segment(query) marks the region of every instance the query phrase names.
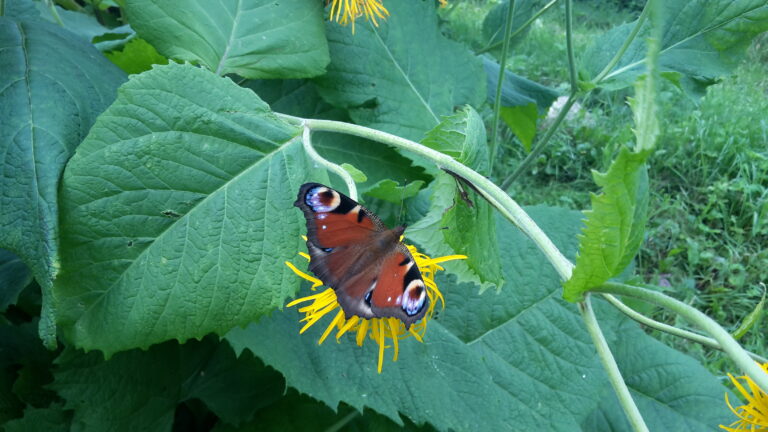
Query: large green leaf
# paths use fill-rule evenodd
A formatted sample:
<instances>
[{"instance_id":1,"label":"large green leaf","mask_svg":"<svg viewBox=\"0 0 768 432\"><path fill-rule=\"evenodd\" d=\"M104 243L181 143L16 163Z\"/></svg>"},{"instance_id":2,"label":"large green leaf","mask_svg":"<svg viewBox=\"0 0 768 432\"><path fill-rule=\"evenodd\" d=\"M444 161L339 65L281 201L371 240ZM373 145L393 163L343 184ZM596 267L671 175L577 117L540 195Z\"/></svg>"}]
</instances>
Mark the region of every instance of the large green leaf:
<instances>
[{"instance_id":1,"label":"large green leaf","mask_svg":"<svg viewBox=\"0 0 768 432\"><path fill-rule=\"evenodd\" d=\"M717 82L718 78L729 73L735 66L754 36L768 29L768 6L764 0L668 0L658 2L663 18L660 59L660 70L665 76L680 82L689 92L701 94L707 86ZM651 29L647 20L640 32L617 64L599 85L609 89L618 89L630 86L645 70L646 39ZM594 78L608 63L624 42L635 24L635 22L622 25L597 38L583 54L581 63L589 76Z\"/></svg>"},{"instance_id":2,"label":"large green leaf","mask_svg":"<svg viewBox=\"0 0 768 432\"><path fill-rule=\"evenodd\" d=\"M376 128L414 140L420 140L424 133L437 125L441 116L451 114L455 106L466 104L477 106L484 100L485 86L480 62L460 45L440 35L434 1L390 0L385 4L391 16L377 27L368 22L357 26L354 35L348 29L330 21L327 28L331 57L328 73L316 79L321 95L333 105L347 109L356 123Z\"/></svg>"},{"instance_id":3,"label":"large green leaf","mask_svg":"<svg viewBox=\"0 0 768 432\"><path fill-rule=\"evenodd\" d=\"M305 160L297 128L282 122L250 91L205 70L188 65L169 64L134 77L119 90L118 100L103 114L68 165L62 181L62 270L54 288L61 307L60 323L66 336L79 347L104 350L105 354L173 339L184 340L246 324L280 305L298 286L283 262L301 247L300 231L305 221L292 205L299 186L317 172ZM328 179L318 174L315 181Z\"/></svg>"},{"instance_id":4,"label":"large green leaf","mask_svg":"<svg viewBox=\"0 0 768 432\"><path fill-rule=\"evenodd\" d=\"M139 35L151 43L165 57L198 63L220 75L233 73L250 78L295 78L316 76L323 73L329 60L327 43L324 32L322 3L310 0L220 0L213 2L206 0L126 0L126 9L130 23Z\"/></svg>"},{"instance_id":5,"label":"large green leaf","mask_svg":"<svg viewBox=\"0 0 768 432\"><path fill-rule=\"evenodd\" d=\"M418 243L429 255L436 256L456 254L467 255L467 259L451 265L451 272L457 275L459 281L472 281L484 288L493 285L500 288L503 283L498 245L496 237L494 213L492 207L461 180L445 172L437 172L430 188L430 206L427 214L407 230L407 238ZM481 173L487 173L489 166L485 129L482 119L471 107L466 107L454 115L447 117L434 129L428 132L422 144L446 154Z\"/></svg>"},{"instance_id":6,"label":"large green leaf","mask_svg":"<svg viewBox=\"0 0 768 432\"><path fill-rule=\"evenodd\" d=\"M251 356L236 358L231 348L225 343L220 343L209 337L200 342L191 342L181 346L173 341L155 346L147 351L134 350L117 354L106 362L99 353L84 354L70 348L59 357L54 382L51 386L66 401L65 408L74 410L73 423L81 430L108 431L170 431L177 404L192 399L199 399L223 420L231 424L238 424L250 420L258 408L276 401L284 391L284 381L278 374L266 368Z\"/></svg>"},{"instance_id":7,"label":"large green leaf","mask_svg":"<svg viewBox=\"0 0 768 432\"><path fill-rule=\"evenodd\" d=\"M32 270L43 291L44 301L41 324L41 334L49 346L55 345L55 332L50 294L51 284L59 266L57 188L65 163L85 136L96 118L114 98L117 87L126 76L90 45L65 30L41 20L27 21L0 17L0 88L0 151L4 156L0 162L0 248L6 248L17 254Z\"/></svg>"},{"instance_id":8,"label":"large green leaf","mask_svg":"<svg viewBox=\"0 0 768 432\"><path fill-rule=\"evenodd\" d=\"M602 403L611 390L575 307L559 299L560 289L559 277L532 243L514 227L500 220L497 229L503 262L504 276L510 286L500 294L479 295L473 285L455 283L445 277L437 280L446 298L446 308L431 322L423 344L411 339L400 342L399 360L393 363L386 358L382 374L376 374L377 347L369 341L361 348L356 346L353 335L343 336L339 345L329 340L319 347L315 342L331 319L326 318L305 333L299 336L299 315L291 310L273 315L244 329L234 329L226 337L238 351L248 349L284 374L289 385L334 407L342 401L360 410L368 406L400 423L400 413L418 424L429 422L440 430L528 430L575 431ZM694 419L704 409L711 410L710 418L728 419L727 409L718 399L723 390L717 380L700 367L690 370L677 365L653 364L644 369L634 368L631 378L642 380L642 374L655 374L660 385L675 386L681 396L702 403L694 409L687 404L658 397L660 403L669 402L667 414ZM526 210L567 256L573 256L577 243L575 236L581 217L578 212L537 206ZM609 341L615 346L627 334L621 326L636 327L615 311L599 309L599 315ZM657 343L640 331L634 331L623 347L622 359L645 356L647 348Z\"/></svg>"}]
</instances>

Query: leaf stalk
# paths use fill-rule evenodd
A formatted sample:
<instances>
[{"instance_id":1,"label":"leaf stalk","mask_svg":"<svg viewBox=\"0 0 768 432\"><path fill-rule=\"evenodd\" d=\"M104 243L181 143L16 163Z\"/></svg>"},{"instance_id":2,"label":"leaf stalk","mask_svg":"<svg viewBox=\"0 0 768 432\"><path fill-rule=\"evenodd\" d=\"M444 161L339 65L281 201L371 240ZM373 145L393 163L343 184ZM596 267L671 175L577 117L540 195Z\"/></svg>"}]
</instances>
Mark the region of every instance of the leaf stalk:
<instances>
[{"instance_id":1,"label":"leaf stalk","mask_svg":"<svg viewBox=\"0 0 768 432\"><path fill-rule=\"evenodd\" d=\"M306 121L304 121L302 138L304 150L310 158L318 164L333 172L343 179L347 186L349 197L357 202L358 198L356 186L352 177L344 168L325 159L315 150L311 143L311 128L306 125Z\"/></svg>"},{"instance_id":2,"label":"leaf stalk","mask_svg":"<svg viewBox=\"0 0 768 432\"><path fill-rule=\"evenodd\" d=\"M604 336L600 328L592 307L589 293L583 301L578 303L579 309L587 329L592 339L601 362L608 375L609 380L612 385L624 412L634 431L639 432L650 432L632 397Z\"/></svg>"},{"instance_id":3,"label":"leaf stalk","mask_svg":"<svg viewBox=\"0 0 768 432\"><path fill-rule=\"evenodd\" d=\"M497 143L498 133L498 126L500 115L502 90L506 71L506 64L508 56L509 45L511 37L511 32L516 4L516 0L509 0L508 12L506 18L504 39L503 40L503 47L501 55L500 64L499 75L497 83L495 95L493 116L491 132L490 147L490 161L495 161L496 153L498 145ZM493 165L492 162L490 169L492 175Z\"/></svg>"}]
</instances>

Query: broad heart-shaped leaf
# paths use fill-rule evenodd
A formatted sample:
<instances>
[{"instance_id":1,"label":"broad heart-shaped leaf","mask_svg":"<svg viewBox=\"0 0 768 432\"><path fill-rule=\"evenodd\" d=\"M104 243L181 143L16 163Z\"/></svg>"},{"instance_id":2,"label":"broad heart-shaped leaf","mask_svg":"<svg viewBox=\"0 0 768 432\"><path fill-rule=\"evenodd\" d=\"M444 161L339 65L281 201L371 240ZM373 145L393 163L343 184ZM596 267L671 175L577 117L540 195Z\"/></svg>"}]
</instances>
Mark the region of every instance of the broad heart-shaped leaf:
<instances>
[{"instance_id":1,"label":"broad heart-shaped leaf","mask_svg":"<svg viewBox=\"0 0 768 432\"><path fill-rule=\"evenodd\" d=\"M296 78L316 76L323 73L329 60L327 41L324 33L323 10L322 3L311 0L220 0L213 2L206 0L126 0L126 9L130 23L139 35L155 47L165 57L199 63L219 75L234 73L247 78Z\"/></svg>"},{"instance_id":2,"label":"broad heart-shaped leaf","mask_svg":"<svg viewBox=\"0 0 768 432\"><path fill-rule=\"evenodd\" d=\"M229 345L209 337L200 342L194 341L181 345L173 341L154 346L147 351L135 350L119 353L106 362L100 353L93 352L88 354L69 348L57 359L58 367L55 371L55 380L51 386L65 401L65 408L74 410L73 424L77 430L170 432L176 406L181 402L192 399L199 399L223 421L236 425L249 420L258 409L278 399L284 391L284 379L251 356L236 357Z\"/></svg>"},{"instance_id":3,"label":"broad heart-shaped leaf","mask_svg":"<svg viewBox=\"0 0 768 432\"><path fill-rule=\"evenodd\" d=\"M451 114L455 106L466 104L477 106L484 100L485 86L479 61L460 45L443 37L438 27L435 3L430 1L388 0L385 4L391 16L377 27L369 22L357 25L355 33L333 22L329 22L327 28L331 60L327 73L315 79L321 95L332 105L347 109L355 122L414 140L420 140L424 133L437 125L441 116Z\"/></svg>"},{"instance_id":4,"label":"broad heart-shaped leaf","mask_svg":"<svg viewBox=\"0 0 768 432\"><path fill-rule=\"evenodd\" d=\"M120 89L118 99L99 119L64 171L62 191L62 270L54 288L61 310L60 323L66 336L79 347L111 353L173 339L199 338L210 332L225 332L236 325L242 325L283 304L285 297L293 294L298 285L291 271L282 264L302 246L303 217L292 205L298 187L316 173L306 160L298 136L301 130L280 121L254 93L198 67L172 63L135 76ZM315 180L326 181L318 172Z\"/></svg>"},{"instance_id":5,"label":"broad heart-shaped leaf","mask_svg":"<svg viewBox=\"0 0 768 432\"><path fill-rule=\"evenodd\" d=\"M0 17L0 88L0 152L4 155L0 163L0 248L7 248L19 256L32 270L43 291L43 308L40 324L41 336L49 346L55 346L55 332L50 294L52 281L59 265L57 238L58 228L57 188L65 163L85 136L98 115L114 100L117 87L125 80L125 75L90 45L59 27L40 20L23 21Z\"/></svg>"},{"instance_id":6,"label":"broad heart-shaped leaf","mask_svg":"<svg viewBox=\"0 0 768 432\"><path fill-rule=\"evenodd\" d=\"M427 214L407 230L406 237L415 242L432 255L464 254L468 259L454 263L450 266L451 272L457 276L459 281L469 281L477 283L483 289L493 285L500 289L503 283L493 210L490 205L470 188L464 181L445 172L437 172L430 188L430 206ZM422 143L427 146L450 156L481 173L486 173L489 167L485 128L481 118L471 107L466 107L454 115L445 118L438 127L428 132Z\"/></svg>"},{"instance_id":7,"label":"broad heart-shaped leaf","mask_svg":"<svg viewBox=\"0 0 768 432\"><path fill-rule=\"evenodd\" d=\"M706 87L716 82L718 78L729 73L733 69L754 36L768 29L768 7L764 0L668 0L658 2L664 20L662 28L660 60L660 70L667 78L674 74L685 89L692 94L702 94ZM638 76L645 72L644 58L647 50L645 41L650 31L649 19L616 65L598 85L610 89L620 89L632 85ZM620 25L596 39L584 53L581 65L592 79L597 76L623 44L635 23Z\"/></svg>"},{"instance_id":8,"label":"broad heart-shaped leaf","mask_svg":"<svg viewBox=\"0 0 768 432\"><path fill-rule=\"evenodd\" d=\"M322 320L303 335L299 335L299 315L291 310L274 314L244 329L234 329L225 337L238 351L248 349L281 372L289 385L335 408L342 401L360 410L368 407L399 422L401 414L417 424L428 422L440 430L470 431L483 430L518 430L575 431L596 410L611 390L588 335L574 306L560 299L560 283L557 275L534 245L506 221L499 220L497 229L502 254L504 274L510 286L500 294L488 293L480 296L473 285L455 283L445 276L437 281L446 298L446 308L431 322L423 344L411 339L400 341L400 353L397 362L386 361L381 375L376 373L377 346L369 341L361 348L356 346L353 335L342 336L340 345L327 340L321 347L315 342L331 319ZM694 408L680 401L669 401L670 415L693 418L704 410L728 419L727 408L718 400L724 388L701 367L680 369L677 365L656 364L641 371L637 369L631 379L642 379L641 373L657 375L660 384L681 386L687 393L681 396L702 404ZM526 210L567 256L573 256L581 216L578 212L537 206ZM598 308L599 316L609 342L615 346L625 335L626 318L611 309ZM620 359L644 356L647 347L657 343L648 336L636 330L623 346L627 351ZM681 382L689 377L707 385L682 386ZM454 262L443 264L450 269Z\"/></svg>"},{"instance_id":9,"label":"broad heart-shaped leaf","mask_svg":"<svg viewBox=\"0 0 768 432\"><path fill-rule=\"evenodd\" d=\"M648 196L648 178L645 162L652 151L631 152L627 147L622 147L617 158L613 162L606 173L592 172L597 185L601 187L601 194L591 196L592 210L584 211L586 225L580 237L579 252L571 278L564 284L564 299L571 301L579 301L585 291L618 275L628 266L642 243L647 216Z\"/></svg>"},{"instance_id":10,"label":"broad heart-shaped leaf","mask_svg":"<svg viewBox=\"0 0 768 432\"><path fill-rule=\"evenodd\" d=\"M422 184L431 178L419 167L413 166L411 161L387 145L345 134L315 133L311 136L313 145L322 156L336 164L349 163L366 174L367 180L357 184L359 193L364 195L370 190L383 184L390 185L392 181L400 188L405 188L405 193L400 193L400 189L389 197L396 200L399 205L408 193L414 190L418 191ZM301 117L343 121L350 121L345 111L333 107L321 99L313 83L307 80L249 80L244 85L253 90L277 112Z\"/></svg>"}]
</instances>

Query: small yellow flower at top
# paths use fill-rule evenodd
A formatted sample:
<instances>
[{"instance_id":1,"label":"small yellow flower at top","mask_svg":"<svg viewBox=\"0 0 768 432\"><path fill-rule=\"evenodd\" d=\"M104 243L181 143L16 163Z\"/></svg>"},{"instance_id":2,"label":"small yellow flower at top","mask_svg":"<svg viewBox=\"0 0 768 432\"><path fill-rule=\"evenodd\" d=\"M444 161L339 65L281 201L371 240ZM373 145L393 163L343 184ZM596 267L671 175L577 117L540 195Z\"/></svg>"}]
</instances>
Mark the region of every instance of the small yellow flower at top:
<instances>
[{"instance_id":1,"label":"small yellow flower at top","mask_svg":"<svg viewBox=\"0 0 768 432\"><path fill-rule=\"evenodd\" d=\"M329 0L331 7L329 16L331 20L345 26L351 22L353 35L355 31L355 20L363 15L366 20L371 21L375 27L379 25L377 19L385 20L390 15L388 11L380 0ZM447 0L438 0L441 8L447 6Z\"/></svg>"},{"instance_id":2,"label":"small yellow flower at top","mask_svg":"<svg viewBox=\"0 0 768 432\"><path fill-rule=\"evenodd\" d=\"M393 351L393 361L397 361L399 349L399 341L410 336L421 342L426 331L427 324L433 316L437 300L444 306L444 299L434 280L434 276L437 271L444 270L439 264L446 261L467 258L462 255L453 255L436 258L431 258L421 253L412 245L406 245L420 271L429 299L428 308L422 320L406 330L405 326L402 321L394 317L365 319L357 316L346 318L344 313L339 304L334 290L329 288L317 294L297 299L289 303L286 307L291 307L301 303L310 303L297 310L305 316L301 321L305 323L299 333L303 333L327 314L338 309L338 311L318 341L321 345L334 329L338 330L336 336L337 343L346 332L355 333L356 344L361 347L367 335L378 344L378 372L381 374L385 349L389 347L387 340L391 340ZM306 280L312 282L311 291L324 284L322 281L301 271L288 261L284 263L296 274ZM311 258L308 254L300 252L301 256L308 260Z\"/></svg>"},{"instance_id":3,"label":"small yellow flower at top","mask_svg":"<svg viewBox=\"0 0 768 432\"><path fill-rule=\"evenodd\" d=\"M737 390L741 393L748 403L734 408L728 399L728 394L725 395L726 402L731 410L739 419L727 427L721 424L721 428L731 432L744 431L768 431L768 395L756 385L752 379L745 375L737 378L729 373L729 376ZM760 366L768 374L768 362ZM742 384L739 380L743 381L747 388Z\"/></svg>"}]
</instances>

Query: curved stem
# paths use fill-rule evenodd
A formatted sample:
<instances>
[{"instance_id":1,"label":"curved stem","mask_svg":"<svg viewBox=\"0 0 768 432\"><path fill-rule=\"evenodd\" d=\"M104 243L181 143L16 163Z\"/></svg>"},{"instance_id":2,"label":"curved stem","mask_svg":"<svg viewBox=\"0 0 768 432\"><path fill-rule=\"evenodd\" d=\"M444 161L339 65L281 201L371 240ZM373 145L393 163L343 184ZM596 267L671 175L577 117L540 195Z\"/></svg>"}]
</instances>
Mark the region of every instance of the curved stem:
<instances>
[{"instance_id":1,"label":"curved stem","mask_svg":"<svg viewBox=\"0 0 768 432\"><path fill-rule=\"evenodd\" d=\"M509 0L508 11L506 18L505 31L503 42L503 49L501 55L499 74L496 89L494 104L493 117L491 130L490 149L490 161L495 161L497 147L498 125L500 114L502 89L506 71L506 61L507 61L511 31L513 23L515 8L516 4L515 0ZM492 175L493 167L493 162L490 170Z\"/></svg>"},{"instance_id":2,"label":"curved stem","mask_svg":"<svg viewBox=\"0 0 768 432\"><path fill-rule=\"evenodd\" d=\"M611 71L618 63L634 40L646 19L651 8L650 3L652 1L648 1L642 11L634 27L618 51L603 69L592 81L596 85L600 83Z\"/></svg>"},{"instance_id":3,"label":"curved stem","mask_svg":"<svg viewBox=\"0 0 768 432\"><path fill-rule=\"evenodd\" d=\"M768 376L727 331L705 314L681 301L677 300L662 293L634 286L613 282L608 282L591 290L597 292L624 295L653 303L672 310L685 319L713 337L721 345L723 349L735 362L764 392L768 392Z\"/></svg>"},{"instance_id":4,"label":"curved stem","mask_svg":"<svg viewBox=\"0 0 768 432\"><path fill-rule=\"evenodd\" d=\"M619 401L634 431L649 431L636 405L633 400L609 347L600 328L591 305L589 294L587 294L584 301L579 302L578 306L588 331L594 343L599 357L606 371Z\"/></svg>"},{"instance_id":5,"label":"curved stem","mask_svg":"<svg viewBox=\"0 0 768 432\"><path fill-rule=\"evenodd\" d=\"M358 200L356 186L350 174L340 166L333 163L325 159L320 155L316 151L311 144L311 128L304 124L303 136L302 139L304 148L309 157L316 162L341 177L347 185L349 197L356 201Z\"/></svg>"},{"instance_id":6,"label":"curved stem","mask_svg":"<svg viewBox=\"0 0 768 432\"><path fill-rule=\"evenodd\" d=\"M545 5L538 11L534 14L509 36L511 40L522 32L528 27L537 19L558 2L560 0L552 0ZM496 48L504 42L502 41L497 41L480 50L475 53L478 54L482 54L492 50Z\"/></svg>"},{"instance_id":7,"label":"curved stem","mask_svg":"<svg viewBox=\"0 0 768 432\"><path fill-rule=\"evenodd\" d=\"M651 328L698 343L713 349L723 350L722 346L716 340L697 333L678 328L655 320L640 313L625 304L619 299L613 295L604 293L602 296L621 312L637 322ZM747 353L752 359L761 363L767 363L768 359L747 350Z\"/></svg>"},{"instance_id":8,"label":"curved stem","mask_svg":"<svg viewBox=\"0 0 768 432\"><path fill-rule=\"evenodd\" d=\"M572 272L573 264L567 259L562 254L549 238L516 202L507 194L487 178L455 160L449 156L412 141L384 132L357 125L337 121L308 119L302 119L281 114L277 115L283 119L303 125L313 130L322 131L344 133L380 142L418 154L431 160L440 167L449 169L470 182L484 198L534 242L553 266L563 280L570 278Z\"/></svg>"}]
</instances>

